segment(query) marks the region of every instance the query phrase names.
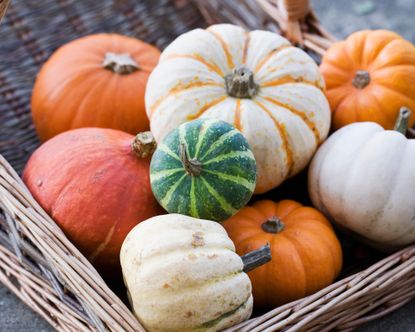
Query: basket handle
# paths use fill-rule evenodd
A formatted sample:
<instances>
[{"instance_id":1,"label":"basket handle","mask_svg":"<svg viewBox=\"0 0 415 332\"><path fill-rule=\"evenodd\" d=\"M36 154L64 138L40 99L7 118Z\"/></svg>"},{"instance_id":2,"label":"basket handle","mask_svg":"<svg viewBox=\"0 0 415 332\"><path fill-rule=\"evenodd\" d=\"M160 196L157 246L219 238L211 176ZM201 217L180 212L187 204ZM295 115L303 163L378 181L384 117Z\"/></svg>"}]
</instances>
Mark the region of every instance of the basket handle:
<instances>
[{"instance_id":1,"label":"basket handle","mask_svg":"<svg viewBox=\"0 0 415 332\"><path fill-rule=\"evenodd\" d=\"M10 2L10 0L0 0L0 22L1 22L5 14L7 9Z\"/></svg>"},{"instance_id":2,"label":"basket handle","mask_svg":"<svg viewBox=\"0 0 415 332\"><path fill-rule=\"evenodd\" d=\"M284 21L280 23L281 27L285 34L288 39L296 44L304 45L303 34L301 30L301 23L311 11L309 0L278 0L278 5L280 6L282 13L284 17Z\"/></svg>"},{"instance_id":3,"label":"basket handle","mask_svg":"<svg viewBox=\"0 0 415 332\"><path fill-rule=\"evenodd\" d=\"M309 0L255 0L263 10L277 22L284 35L293 43L311 50L320 55L323 55L326 49L329 48L336 39L327 31L322 26L311 8Z\"/></svg>"},{"instance_id":4,"label":"basket handle","mask_svg":"<svg viewBox=\"0 0 415 332\"><path fill-rule=\"evenodd\" d=\"M306 16L310 11L310 4L309 0L282 0L282 4L284 9L285 9L288 19L293 21L298 20L304 19Z\"/></svg>"}]
</instances>

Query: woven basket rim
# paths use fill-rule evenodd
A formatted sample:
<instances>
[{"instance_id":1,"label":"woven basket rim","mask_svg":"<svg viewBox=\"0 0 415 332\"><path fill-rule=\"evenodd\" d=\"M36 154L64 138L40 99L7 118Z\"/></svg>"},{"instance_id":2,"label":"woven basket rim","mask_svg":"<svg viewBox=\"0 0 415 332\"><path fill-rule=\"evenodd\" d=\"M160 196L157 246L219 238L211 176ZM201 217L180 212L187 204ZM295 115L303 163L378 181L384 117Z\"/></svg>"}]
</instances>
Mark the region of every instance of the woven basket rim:
<instances>
[{"instance_id":1,"label":"woven basket rim","mask_svg":"<svg viewBox=\"0 0 415 332\"><path fill-rule=\"evenodd\" d=\"M72 244L54 222L33 198L17 173L5 158L0 155L0 213L0 225L6 232L0 232L0 281L13 291L16 295L46 319L55 329L63 331L77 330L94 331L146 331L128 308L105 283L93 267ZM366 269L340 280L312 295L287 304L228 329L225 331L301 331L329 331L335 328L341 331L350 331L359 325L378 318L400 307L415 297L415 244L380 260ZM270 30L280 31L294 43L320 56L336 39L322 27L312 9L304 11L304 15L294 19L281 2L270 0L245 0L236 6L230 1L210 0L172 0L177 9L186 6L196 6L208 25L224 21L239 23L250 30L257 23ZM303 0L284 0L292 4L298 2L310 4ZM0 1L0 7L6 9L9 1Z\"/></svg>"}]
</instances>

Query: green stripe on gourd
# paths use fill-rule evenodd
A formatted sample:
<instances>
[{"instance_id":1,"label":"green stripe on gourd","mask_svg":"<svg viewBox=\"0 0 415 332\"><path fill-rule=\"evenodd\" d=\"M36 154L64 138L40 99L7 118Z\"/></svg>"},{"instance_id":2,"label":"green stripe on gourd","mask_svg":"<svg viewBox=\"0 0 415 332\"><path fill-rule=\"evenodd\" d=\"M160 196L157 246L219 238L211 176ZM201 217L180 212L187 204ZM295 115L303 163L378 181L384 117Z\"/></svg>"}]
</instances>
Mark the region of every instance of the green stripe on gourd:
<instances>
[{"instance_id":1,"label":"green stripe on gourd","mask_svg":"<svg viewBox=\"0 0 415 332\"><path fill-rule=\"evenodd\" d=\"M183 124L169 134L158 147L152 158L150 169L150 179L153 192L160 204L170 213L179 213L198 218L220 221L227 219L248 203L253 193L256 182L256 163L252 152L246 140L239 131L226 122L213 119L199 119Z\"/></svg>"}]
</instances>

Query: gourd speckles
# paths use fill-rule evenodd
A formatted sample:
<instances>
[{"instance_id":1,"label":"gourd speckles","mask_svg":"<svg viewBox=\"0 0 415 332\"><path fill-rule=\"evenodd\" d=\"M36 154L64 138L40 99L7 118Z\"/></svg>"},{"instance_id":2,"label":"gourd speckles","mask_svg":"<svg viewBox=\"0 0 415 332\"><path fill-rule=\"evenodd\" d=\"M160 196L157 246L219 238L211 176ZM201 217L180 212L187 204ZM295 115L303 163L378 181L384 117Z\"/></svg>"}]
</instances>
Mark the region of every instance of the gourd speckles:
<instances>
[{"instance_id":1,"label":"gourd speckles","mask_svg":"<svg viewBox=\"0 0 415 332\"><path fill-rule=\"evenodd\" d=\"M302 50L291 45L289 41L277 34L269 31L246 31L240 27L229 24L217 24L204 29L197 29L184 33L171 43L162 53L159 63L150 75L146 90L146 111L150 121L151 130L158 144L170 132L186 121L202 118L213 118L222 120L231 124L242 133L249 143L257 163L257 181L255 193L263 193L274 188L306 167L317 147L327 136L330 125L330 108L324 93L324 81L316 63Z\"/></svg>"},{"instance_id":2,"label":"gourd speckles","mask_svg":"<svg viewBox=\"0 0 415 332\"><path fill-rule=\"evenodd\" d=\"M150 155L154 144L150 133L142 133L135 138L131 135L117 130L101 128L81 128L62 133L52 138L40 146L31 156L23 173L23 179L33 196L47 213L51 216L67 236L104 276L112 278L120 274L119 261L119 252L123 240L130 230L139 222L162 212L151 192L149 177Z\"/></svg>"},{"instance_id":3,"label":"gourd speckles","mask_svg":"<svg viewBox=\"0 0 415 332\"><path fill-rule=\"evenodd\" d=\"M177 214L169 214L150 218L131 231L124 242L121 251L120 259L125 282L130 294L130 301L136 316L148 332L212 332L221 331L248 318L252 311L253 301L250 281L243 269L246 263L235 252L235 247L225 230L220 224L209 220L203 220Z\"/></svg>"},{"instance_id":4,"label":"gourd speckles","mask_svg":"<svg viewBox=\"0 0 415 332\"><path fill-rule=\"evenodd\" d=\"M222 221L234 214L248 202L254 191L256 176L256 163L252 152L247 142L240 132L224 121L209 119L199 119L183 124L169 134L158 147L153 156L150 168L150 179L153 193L162 206L170 213L178 213L200 218L218 221Z\"/></svg>"}]
</instances>

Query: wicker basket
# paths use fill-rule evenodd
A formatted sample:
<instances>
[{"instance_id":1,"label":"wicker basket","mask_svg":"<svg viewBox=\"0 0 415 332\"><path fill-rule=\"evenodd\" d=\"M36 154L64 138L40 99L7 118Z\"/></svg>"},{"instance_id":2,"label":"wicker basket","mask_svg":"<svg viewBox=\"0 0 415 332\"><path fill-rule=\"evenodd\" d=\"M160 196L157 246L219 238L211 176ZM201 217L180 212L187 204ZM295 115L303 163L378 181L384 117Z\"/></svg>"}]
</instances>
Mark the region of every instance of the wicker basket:
<instances>
[{"instance_id":1,"label":"wicker basket","mask_svg":"<svg viewBox=\"0 0 415 332\"><path fill-rule=\"evenodd\" d=\"M162 48L178 35L192 28L218 22L233 22L249 29L262 28L283 33L292 41L309 52L317 60L334 39L321 26L309 6L308 0L247 0L243 1L225 0L155 0L151 1L123 0L82 0L14 0L0 28L0 190L0 280L24 302L41 315L55 328L62 331L145 331L124 303L105 283L91 265L66 238L54 222L33 199L18 175L30 154L39 145L30 117L30 94L34 79L39 67L57 47L74 38L100 31L117 32L138 37ZM275 309L232 328L227 331L349 331L361 324L391 312L415 297L415 245L380 260L375 264L343 279L313 295ZM0 0L0 13L6 9L8 1Z\"/></svg>"}]
</instances>

